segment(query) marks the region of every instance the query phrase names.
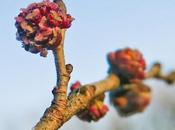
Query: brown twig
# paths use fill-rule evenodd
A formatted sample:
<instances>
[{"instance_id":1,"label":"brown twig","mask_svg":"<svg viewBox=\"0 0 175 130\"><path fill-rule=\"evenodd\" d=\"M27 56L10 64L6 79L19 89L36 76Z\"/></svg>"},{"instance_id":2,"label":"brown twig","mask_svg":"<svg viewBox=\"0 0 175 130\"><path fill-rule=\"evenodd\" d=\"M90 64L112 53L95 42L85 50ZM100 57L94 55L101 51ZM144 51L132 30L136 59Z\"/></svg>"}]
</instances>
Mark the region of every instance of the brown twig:
<instances>
[{"instance_id":1,"label":"brown twig","mask_svg":"<svg viewBox=\"0 0 175 130\"><path fill-rule=\"evenodd\" d=\"M161 64L159 63L155 63L152 67L147 73L146 78L154 78L162 80L168 83L169 84L173 84L175 81L175 71L173 71L167 74L163 74Z\"/></svg>"},{"instance_id":2,"label":"brown twig","mask_svg":"<svg viewBox=\"0 0 175 130\"><path fill-rule=\"evenodd\" d=\"M34 129L37 130L56 130L58 127L59 121L60 123L63 119L63 115L62 111L66 108L67 100L67 88L68 82L70 78L70 74L72 70L69 69L72 69L71 65L66 66L65 64L63 47L64 37L65 30L62 30L62 39L61 43L56 50L53 50L53 52L55 59L55 63L57 75L57 81L56 86L53 90L54 99L53 100L51 105L45 112L43 116L37 124Z\"/></svg>"}]
</instances>

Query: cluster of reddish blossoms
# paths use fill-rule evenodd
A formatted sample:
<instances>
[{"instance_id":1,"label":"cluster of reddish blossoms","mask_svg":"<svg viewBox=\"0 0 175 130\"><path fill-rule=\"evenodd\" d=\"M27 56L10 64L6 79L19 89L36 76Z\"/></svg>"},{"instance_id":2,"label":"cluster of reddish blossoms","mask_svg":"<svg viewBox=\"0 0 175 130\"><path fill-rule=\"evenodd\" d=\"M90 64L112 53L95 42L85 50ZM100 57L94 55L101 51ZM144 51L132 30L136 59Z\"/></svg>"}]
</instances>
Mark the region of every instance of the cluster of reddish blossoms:
<instances>
[{"instance_id":1,"label":"cluster of reddish blossoms","mask_svg":"<svg viewBox=\"0 0 175 130\"><path fill-rule=\"evenodd\" d=\"M122 79L129 81L136 79L144 79L145 75L144 71L146 67L145 60L144 60L142 55L138 50L134 50L129 48L124 48L126 49L118 50L119 51L109 53L108 58L109 63L111 67L111 71L114 73L115 73Z\"/></svg>"},{"instance_id":2,"label":"cluster of reddish blossoms","mask_svg":"<svg viewBox=\"0 0 175 130\"><path fill-rule=\"evenodd\" d=\"M103 103L105 96L104 94L103 94L99 96L94 99L87 108L88 109L86 109L82 111L77 114L78 118L84 121L88 121L89 122L93 121L97 121L103 117L105 116L108 111L109 110L107 106ZM78 80L76 83L75 81L75 83L71 85L71 91L75 91L75 93L77 89L78 90L80 88L81 84Z\"/></svg>"},{"instance_id":3,"label":"cluster of reddish blossoms","mask_svg":"<svg viewBox=\"0 0 175 130\"><path fill-rule=\"evenodd\" d=\"M107 113L109 109L108 109L107 105L105 105L102 101L98 100L94 100L96 101L92 104L91 104L89 108L88 107L89 115L90 115L92 120L94 121L98 121L100 119L105 115L107 114L105 113Z\"/></svg>"},{"instance_id":4,"label":"cluster of reddish blossoms","mask_svg":"<svg viewBox=\"0 0 175 130\"><path fill-rule=\"evenodd\" d=\"M136 84L127 85L122 87L120 91L119 89L116 93L115 91L114 94L112 98L112 101L114 105L117 109L121 115L132 115L132 114L144 111L146 107L150 104L151 96L151 91L149 87L141 83L134 83Z\"/></svg>"},{"instance_id":5,"label":"cluster of reddish blossoms","mask_svg":"<svg viewBox=\"0 0 175 130\"><path fill-rule=\"evenodd\" d=\"M108 59L110 66L110 73L113 73L118 75L120 79L121 83L121 85L118 89L111 92L111 97L110 97L112 102L117 109L121 115L129 115L140 112L144 111L147 106L149 105L151 98L151 91L149 87L141 83L144 78L145 78L145 74L144 70L146 69L146 64L144 59L141 53L137 50L136 50L129 48L124 48L126 49L119 50L115 52L109 53L108 58Z\"/></svg>"},{"instance_id":6,"label":"cluster of reddish blossoms","mask_svg":"<svg viewBox=\"0 0 175 130\"><path fill-rule=\"evenodd\" d=\"M16 20L17 35L17 39L23 43L23 47L24 47L26 51L28 51L32 53L40 53L41 56L47 56L47 50L52 50L56 48L60 43L62 39L61 30L69 28L73 19L69 14L67 14L59 8L57 4L48 0L38 3L34 3L30 4L27 8L21 10L20 14L15 18Z\"/></svg>"},{"instance_id":7,"label":"cluster of reddish blossoms","mask_svg":"<svg viewBox=\"0 0 175 130\"><path fill-rule=\"evenodd\" d=\"M106 106L103 102L104 98L104 94L102 95L101 95L95 99L91 102L87 109L79 113L78 112L78 117L82 120L90 122L91 121L97 121L106 115L106 114L109 110L107 106L107 104Z\"/></svg>"}]
</instances>

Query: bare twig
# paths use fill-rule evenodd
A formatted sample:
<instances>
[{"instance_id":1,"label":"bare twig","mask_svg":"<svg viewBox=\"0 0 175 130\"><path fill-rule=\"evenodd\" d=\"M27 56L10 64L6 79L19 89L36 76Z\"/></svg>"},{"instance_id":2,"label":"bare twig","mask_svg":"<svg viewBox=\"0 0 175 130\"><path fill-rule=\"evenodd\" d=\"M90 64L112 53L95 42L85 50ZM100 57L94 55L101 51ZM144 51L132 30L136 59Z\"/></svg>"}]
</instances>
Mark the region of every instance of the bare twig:
<instances>
[{"instance_id":1,"label":"bare twig","mask_svg":"<svg viewBox=\"0 0 175 130\"><path fill-rule=\"evenodd\" d=\"M173 84L175 81L175 71L173 71L167 74L163 74L162 72L162 68L160 63L155 63L152 67L147 73L146 77L149 78L156 78L162 80L163 80L169 84Z\"/></svg>"}]
</instances>

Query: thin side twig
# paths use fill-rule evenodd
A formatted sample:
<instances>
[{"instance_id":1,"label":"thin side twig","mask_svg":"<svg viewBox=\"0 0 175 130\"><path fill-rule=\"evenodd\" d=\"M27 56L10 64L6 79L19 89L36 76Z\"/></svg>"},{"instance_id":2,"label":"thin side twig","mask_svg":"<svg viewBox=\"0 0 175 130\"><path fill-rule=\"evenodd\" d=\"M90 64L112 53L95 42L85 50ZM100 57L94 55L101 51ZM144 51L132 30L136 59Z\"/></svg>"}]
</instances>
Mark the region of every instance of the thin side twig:
<instances>
[{"instance_id":1,"label":"thin side twig","mask_svg":"<svg viewBox=\"0 0 175 130\"><path fill-rule=\"evenodd\" d=\"M147 73L146 78L154 78L162 80L168 83L169 84L173 84L175 81L175 71L173 71L167 74L164 74L162 71L162 67L160 63L155 63L152 67Z\"/></svg>"}]
</instances>

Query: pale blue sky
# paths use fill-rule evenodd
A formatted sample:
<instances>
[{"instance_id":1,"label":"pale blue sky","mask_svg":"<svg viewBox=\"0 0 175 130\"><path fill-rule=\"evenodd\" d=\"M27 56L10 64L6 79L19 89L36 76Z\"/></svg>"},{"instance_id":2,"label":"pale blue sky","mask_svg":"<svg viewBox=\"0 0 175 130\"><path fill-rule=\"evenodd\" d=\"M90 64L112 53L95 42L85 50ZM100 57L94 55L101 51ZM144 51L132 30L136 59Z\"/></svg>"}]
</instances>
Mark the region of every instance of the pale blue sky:
<instances>
[{"instance_id":1,"label":"pale blue sky","mask_svg":"<svg viewBox=\"0 0 175 130\"><path fill-rule=\"evenodd\" d=\"M79 80L84 83L92 82L105 77L108 66L106 60L106 54L111 51L128 46L140 49L143 53L145 58L150 65L153 61L159 61L163 62L165 66L165 70L169 70L175 67L174 55L175 55L175 0L110 0L112 1L104 0L65 0L68 8L68 12L75 18L71 28L67 31L65 43L65 48L66 62L73 64L74 68L71 81ZM0 55L1 60L0 65L0 101L2 106L0 109L0 130L9 130L15 127L15 130L24 130L24 128L29 129L38 120L45 109L50 103L52 98L51 91L55 83L55 70L51 51L46 59L25 51L21 47L21 43L15 39L15 35L16 29L14 25L14 17L19 13L19 9L25 7L32 2L37 2L41 0L6 0L1 2L0 14L1 18L0 23L0 34L1 38Z\"/></svg>"}]
</instances>

